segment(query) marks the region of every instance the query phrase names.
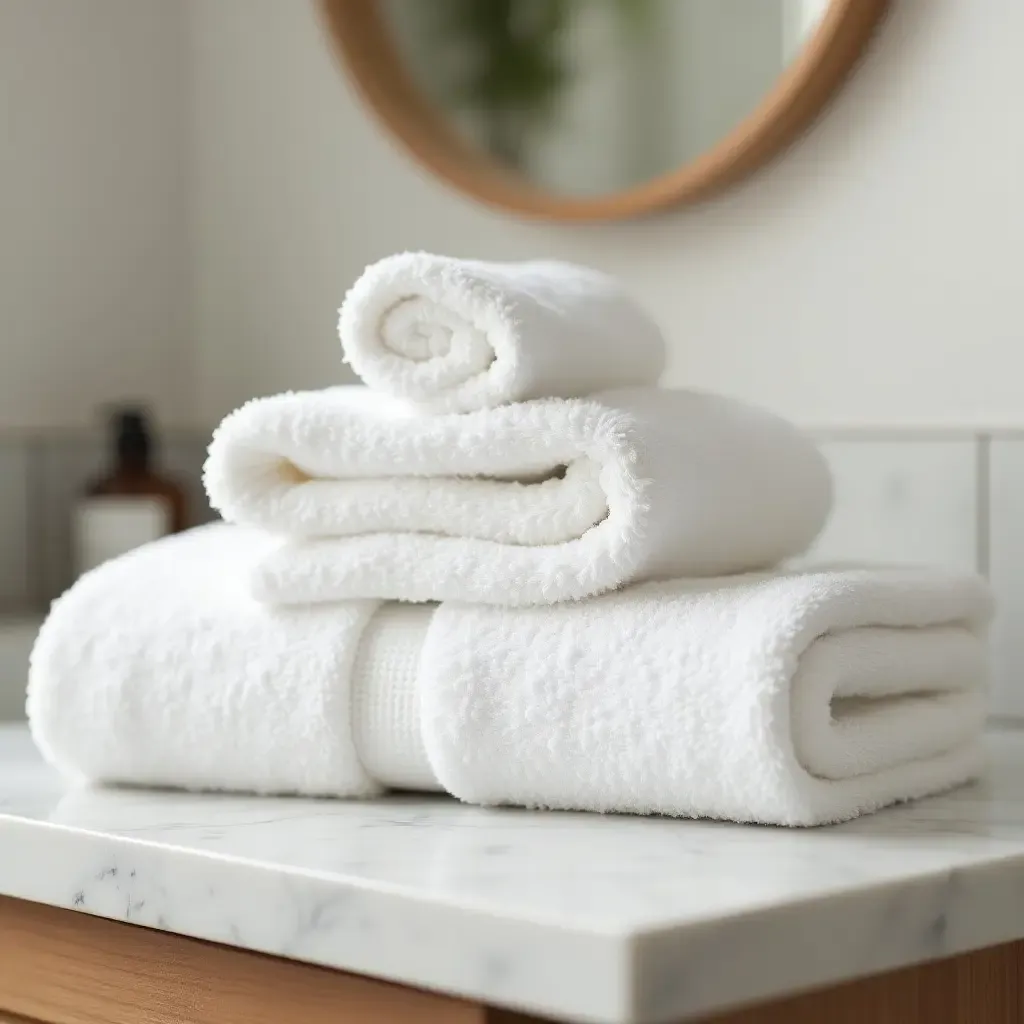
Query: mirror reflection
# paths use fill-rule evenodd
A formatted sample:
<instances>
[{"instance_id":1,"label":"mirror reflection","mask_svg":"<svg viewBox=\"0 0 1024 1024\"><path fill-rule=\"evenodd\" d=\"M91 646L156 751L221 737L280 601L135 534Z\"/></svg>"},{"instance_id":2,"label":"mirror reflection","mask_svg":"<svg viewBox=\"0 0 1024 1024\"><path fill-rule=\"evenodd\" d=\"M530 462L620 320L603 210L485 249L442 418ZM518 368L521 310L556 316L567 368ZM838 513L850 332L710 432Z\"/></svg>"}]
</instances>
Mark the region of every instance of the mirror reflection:
<instances>
[{"instance_id":1,"label":"mirror reflection","mask_svg":"<svg viewBox=\"0 0 1024 1024\"><path fill-rule=\"evenodd\" d=\"M830 0L428 0L383 0L383 11L407 73L463 137L538 186L560 194L601 195L634 186L685 165L715 145L757 107L815 29Z\"/></svg>"}]
</instances>

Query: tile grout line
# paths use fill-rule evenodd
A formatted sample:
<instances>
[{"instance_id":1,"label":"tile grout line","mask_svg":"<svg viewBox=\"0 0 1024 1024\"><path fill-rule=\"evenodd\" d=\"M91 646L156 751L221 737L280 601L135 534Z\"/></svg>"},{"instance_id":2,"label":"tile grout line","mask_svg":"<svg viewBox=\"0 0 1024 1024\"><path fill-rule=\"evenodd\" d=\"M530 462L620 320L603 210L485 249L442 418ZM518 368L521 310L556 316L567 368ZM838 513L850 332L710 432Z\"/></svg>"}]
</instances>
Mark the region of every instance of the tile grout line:
<instances>
[{"instance_id":1,"label":"tile grout line","mask_svg":"<svg viewBox=\"0 0 1024 1024\"><path fill-rule=\"evenodd\" d=\"M991 435L978 435L976 443L976 468L975 481L976 485L975 504L976 565L978 572L987 578L990 574L991 564L991 538L990 534L991 518Z\"/></svg>"},{"instance_id":2,"label":"tile grout line","mask_svg":"<svg viewBox=\"0 0 1024 1024\"><path fill-rule=\"evenodd\" d=\"M981 436L982 432L977 430L950 428L921 429L909 428L895 430L885 428L865 427L855 428L801 428L803 432L820 442L830 442L856 444L869 443L904 444L927 444L972 441Z\"/></svg>"}]
</instances>

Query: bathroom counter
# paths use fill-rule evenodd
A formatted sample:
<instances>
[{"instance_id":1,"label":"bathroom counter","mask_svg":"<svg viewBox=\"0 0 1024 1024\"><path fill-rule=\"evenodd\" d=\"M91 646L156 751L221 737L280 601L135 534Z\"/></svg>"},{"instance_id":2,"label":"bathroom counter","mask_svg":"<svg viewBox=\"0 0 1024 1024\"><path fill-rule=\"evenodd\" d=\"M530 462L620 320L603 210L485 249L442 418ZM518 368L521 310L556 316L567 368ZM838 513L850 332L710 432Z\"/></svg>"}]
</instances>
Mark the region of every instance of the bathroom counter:
<instances>
[{"instance_id":1,"label":"bathroom counter","mask_svg":"<svg viewBox=\"0 0 1024 1024\"><path fill-rule=\"evenodd\" d=\"M359 803L70 788L39 760L23 727L0 726L0 891L9 909L26 901L63 909L62 920L90 915L394 982L560 1020L661 1022L687 1019L1024 938L1024 732L991 734L992 773L987 782L835 827L804 832L706 822L472 808L441 798L409 796ZM393 1020L462 1020L468 1017L391 1015Z\"/></svg>"}]
</instances>

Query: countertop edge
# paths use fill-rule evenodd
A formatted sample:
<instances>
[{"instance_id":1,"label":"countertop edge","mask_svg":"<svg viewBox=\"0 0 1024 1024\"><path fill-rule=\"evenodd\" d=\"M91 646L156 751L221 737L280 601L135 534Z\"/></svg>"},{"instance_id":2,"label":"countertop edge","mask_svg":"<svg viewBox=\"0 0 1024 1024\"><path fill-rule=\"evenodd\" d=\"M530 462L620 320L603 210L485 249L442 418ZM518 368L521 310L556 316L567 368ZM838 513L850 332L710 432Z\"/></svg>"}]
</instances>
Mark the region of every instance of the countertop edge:
<instances>
[{"instance_id":1,"label":"countertop edge","mask_svg":"<svg viewBox=\"0 0 1024 1024\"><path fill-rule=\"evenodd\" d=\"M511 1009L603 1024L629 1024L631 936L580 931L535 921L505 918L469 907L339 880L321 874L51 823L33 822L0 812L0 895L361 975ZM272 926L249 920L243 929L234 918L240 909L252 905L251 892L260 891L262 909L280 907ZM172 915L151 910L143 894L155 884L179 907ZM581 985L565 985L564 969L581 973ZM443 951L435 939L441 929L447 940ZM515 966L501 951L515 948ZM174 884L159 881L173 870ZM3 850L18 850L15 858L4 857Z\"/></svg>"},{"instance_id":2,"label":"countertop edge","mask_svg":"<svg viewBox=\"0 0 1024 1024\"><path fill-rule=\"evenodd\" d=\"M483 910L261 862L0 814L0 849L17 850L17 857L5 859L0 886L3 895L372 977L504 1007L600 1024L657 1024L868 976L1024 937L1024 851L1008 851L983 863L859 886L825 896L750 910L716 919L603 934L522 919L501 918ZM274 924L234 920L256 890L265 915L269 906ZM156 883L177 910L171 915L148 910L144 894ZM435 940L444 931L444 950Z\"/></svg>"},{"instance_id":3,"label":"countertop edge","mask_svg":"<svg viewBox=\"0 0 1024 1024\"><path fill-rule=\"evenodd\" d=\"M668 926L639 935L634 940L634 969L631 973L630 1024L666 1024L680 1021L680 1015L719 1013L744 1005L760 1003L1024 939L1024 852L1009 852L986 863L931 871L910 879L898 879L803 901L676 928ZM743 973L728 969L740 959L747 966Z\"/></svg>"}]
</instances>

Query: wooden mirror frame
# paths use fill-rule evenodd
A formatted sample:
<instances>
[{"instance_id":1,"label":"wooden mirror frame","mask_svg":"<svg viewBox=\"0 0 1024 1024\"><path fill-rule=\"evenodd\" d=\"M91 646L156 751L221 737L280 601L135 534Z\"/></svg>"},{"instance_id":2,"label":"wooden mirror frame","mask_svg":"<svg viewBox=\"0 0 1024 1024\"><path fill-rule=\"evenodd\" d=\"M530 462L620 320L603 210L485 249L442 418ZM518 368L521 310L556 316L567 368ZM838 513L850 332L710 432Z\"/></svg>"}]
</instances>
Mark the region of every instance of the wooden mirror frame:
<instances>
[{"instance_id":1,"label":"wooden mirror frame","mask_svg":"<svg viewBox=\"0 0 1024 1024\"><path fill-rule=\"evenodd\" d=\"M337 53L363 100L415 160L449 184L484 203L529 218L563 221L605 221L631 218L669 206L700 199L743 178L782 150L815 118L857 62L889 4L889 0L832 0L818 27L754 112L694 161L647 182L616 193L593 197L576 197L548 192L504 167L455 133L440 111L423 94L404 67L377 0L317 0Z\"/></svg>"}]
</instances>

